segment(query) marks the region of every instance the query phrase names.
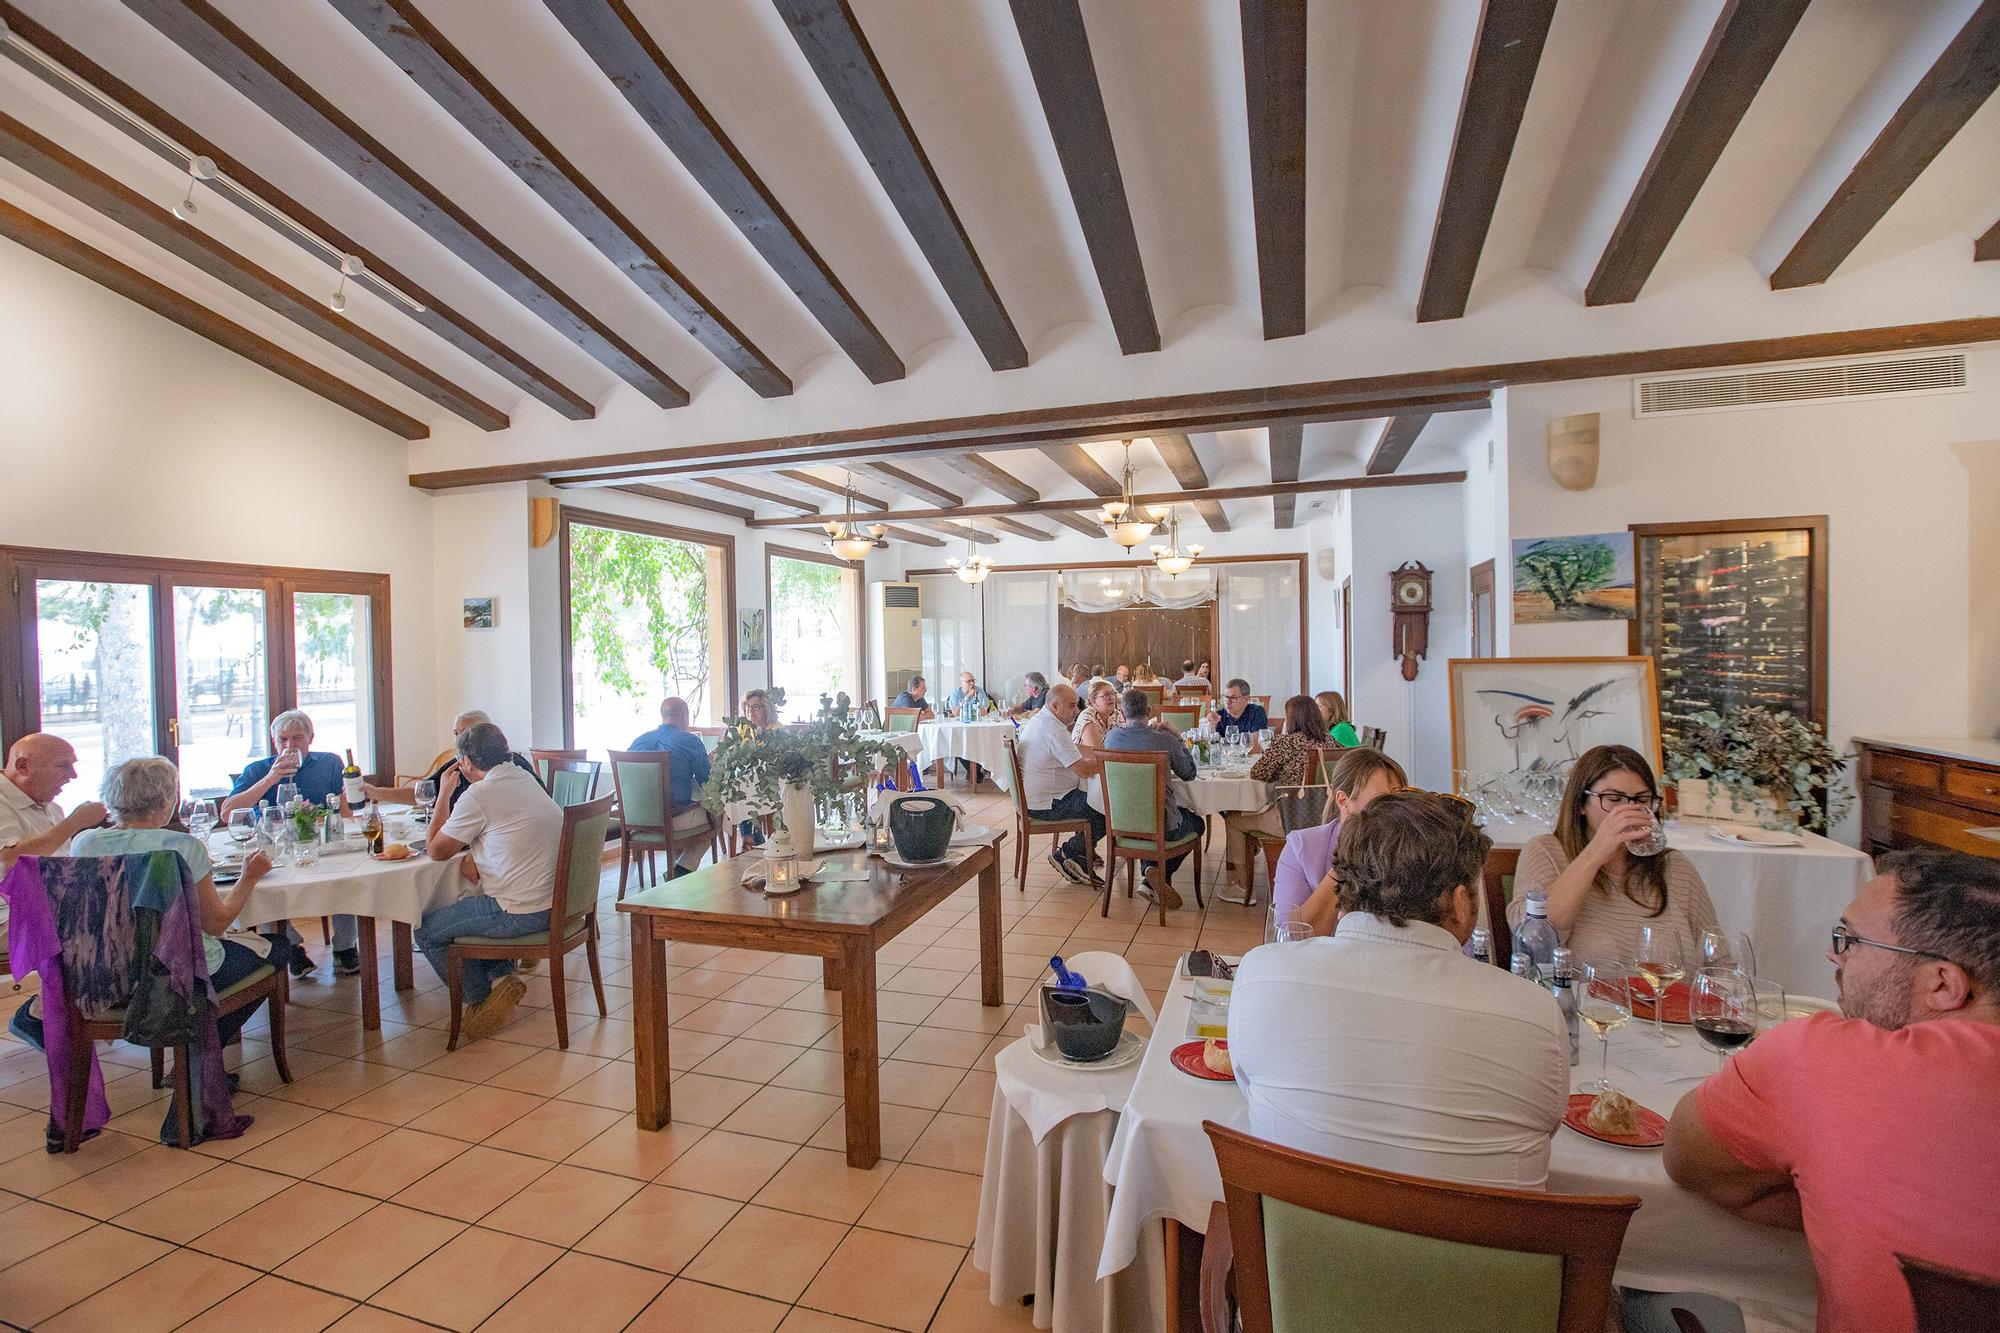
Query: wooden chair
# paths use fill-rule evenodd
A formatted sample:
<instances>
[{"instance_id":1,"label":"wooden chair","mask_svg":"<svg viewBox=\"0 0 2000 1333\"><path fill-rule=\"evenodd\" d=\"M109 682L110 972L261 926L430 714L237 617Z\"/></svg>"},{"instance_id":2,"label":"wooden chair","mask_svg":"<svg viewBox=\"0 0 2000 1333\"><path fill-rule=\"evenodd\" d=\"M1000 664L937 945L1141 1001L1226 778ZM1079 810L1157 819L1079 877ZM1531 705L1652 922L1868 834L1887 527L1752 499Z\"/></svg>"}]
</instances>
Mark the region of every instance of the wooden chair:
<instances>
[{"instance_id":1,"label":"wooden chair","mask_svg":"<svg viewBox=\"0 0 2000 1333\"><path fill-rule=\"evenodd\" d=\"M619 833L621 864L618 897L623 899L632 863L640 861L642 881L649 870L654 884L659 883L655 854L665 851L671 867L684 849L705 844L719 852L722 834L715 816L696 805L669 809L668 794L672 789L673 755L669 752L610 752L609 756L619 814ZM698 825L688 816L700 814Z\"/></svg>"},{"instance_id":2,"label":"wooden chair","mask_svg":"<svg viewBox=\"0 0 2000 1333\"><path fill-rule=\"evenodd\" d=\"M1917 1260L1899 1253L1895 1255L1913 1300L1917 1333L1987 1333L2000 1328L2000 1280Z\"/></svg>"},{"instance_id":3,"label":"wooden chair","mask_svg":"<svg viewBox=\"0 0 2000 1333\"><path fill-rule=\"evenodd\" d=\"M1010 784L1016 820L1016 860L1017 890L1024 892L1026 873L1030 857L1030 838L1046 833L1052 837L1052 846L1059 846L1062 839L1073 833L1081 833L1088 843L1092 827L1087 819L1052 819L1035 816L1029 812L1024 780L1015 736L1009 735L1003 738L1009 768Z\"/></svg>"},{"instance_id":4,"label":"wooden chair","mask_svg":"<svg viewBox=\"0 0 2000 1333\"><path fill-rule=\"evenodd\" d=\"M1124 857L1127 864L1127 897L1132 895L1132 882L1137 866L1143 863L1154 889L1160 925L1166 925L1166 859L1181 851L1194 852L1195 892L1198 908L1205 908L1201 887L1200 828L1170 843L1166 837L1166 781L1170 756L1163 752L1093 751L1102 764L1099 775L1100 790L1107 823L1105 882L1100 915L1107 917L1119 858Z\"/></svg>"},{"instance_id":5,"label":"wooden chair","mask_svg":"<svg viewBox=\"0 0 2000 1333\"><path fill-rule=\"evenodd\" d=\"M552 766L557 763L585 761L588 753L582 749L530 749L529 754L530 761L538 778L546 790L550 786Z\"/></svg>"},{"instance_id":6,"label":"wooden chair","mask_svg":"<svg viewBox=\"0 0 2000 1333\"><path fill-rule=\"evenodd\" d=\"M447 1050L455 1050L460 1033L462 1013L462 965L465 959L546 959L559 1049L568 1049L567 1004L564 968L565 955L580 945L584 947L600 1016L608 1014L597 949L599 934L597 916L601 851L610 825L611 796L564 808L548 930L520 937L461 937L448 944L445 978L451 1001Z\"/></svg>"},{"instance_id":7,"label":"wooden chair","mask_svg":"<svg viewBox=\"0 0 2000 1333\"><path fill-rule=\"evenodd\" d=\"M1625 1232L1641 1200L1632 1196L1574 1196L1453 1184L1382 1171L1310 1155L1205 1121L1223 1182L1241 1324L1246 1333L1270 1333L1277 1328L1459 1328L1505 1333L1534 1329L1565 1333L1602 1333L1613 1296L1612 1277Z\"/></svg>"},{"instance_id":8,"label":"wooden chair","mask_svg":"<svg viewBox=\"0 0 2000 1333\"><path fill-rule=\"evenodd\" d=\"M1151 711L1157 714L1164 705L1164 698L1168 687L1162 684L1135 684L1127 687L1128 691L1138 691L1147 695L1151 705Z\"/></svg>"},{"instance_id":9,"label":"wooden chair","mask_svg":"<svg viewBox=\"0 0 2000 1333\"><path fill-rule=\"evenodd\" d=\"M1487 853L1482 872L1481 894L1491 945L1491 962L1504 969L1510 968L1513 953L1511 928L1506 918L1511 886L1509 881L1514 877L1521 849L1494 847Z\"/></svg>"},{"instance_id":10,"label":"wooden chair","mask_svg":"<svg viewBox=\"0 0 2000 1333\"><path fill-rule=\"evenodd\" d=\"M885 710L884 717L885 721L884 730L889 733L906 733L915 732L918 728L918 721L923 710L916 708L905 708L891 707Z\"/></svg>"},{"instance_id":11,"label":"wooden chair","mask_svg":"<svg viewBox=\"0 0 2000 1333\"><path fill-rule=\"evenodd\" d=\"M1268 718L1270 713L1272 696L1268 694L1254 694L1248 696L1249 701L1258 705L1263 708Z\"/></svg>"},{"instance_id":12,"label":"wooden chair","mask_svg":"<svg viewBox=\"0 0 2000 1333\"><path fill-rule=\"evenodd\" d=\"M1371 727L1358 728L1360 743L1362 747L1380 750L1384 748L1386 743L1386 729Z\"/></svg>"},{"instance_id":13,"label":"wooden chair","mask_svg":"<svg viewBox=\"0 0 2000 1333\"><path fill-rule=\"evenodd\" d=\"M1173 687L1175 694L1175 702L1185 704L1189 703L1200 704L1206 703L1213 693L1208 685L1177 685Z\"/></svg>"},{"instance_id":14,"label":"wooden chair","mask_svg":"<svg viewBox=\"0 0 2000 1333\"><path fill-rule=\"evenodd\" d=\"M434 757L428 766L414 773L395 773L393 785L400 786L411 785L429 778L447 763L456 760L456 748L447 748Z\"/></svg>"},{"instance_id":15,"label":"wooden chair","mask_svg":"<svg viewBox=\"0 0 2000 1333\"><path fill-rule=\"evenodd\" d=\"M1277 863L1289 834L1301 829L1328 822L1328 802L1332 786L1323 783L1279 788L1273 792L1274 804L1278 811L1283 832L1275 834L1258 834L1257 838L1266 868L1268 882L1275 892L1275 875ZM1245 906L1254 905L1254 897L1246 893L1250 900Z\"/></svg>"},{"instance_id":16,"label":"wooden chair","mask_svg":"<svg viewBox=\"0 0 2000 1333\"><path fill-rule=\"evenodd\" d=\"M1161 706L1158 714L1165 726L1177 735L1192 729L1199 724L1201 713L1198 707L1182 707L1174 705Z\"/></svg>"},{"instance_id":17,"label":"wooden chair","mask_svg":"<svg viewBox=\"0 0 2000 1333\"><path fill-rule=\"evenodd\" d=\"M550 763L547 784L550 796L559 804L566 807L586 803L596 798L596 790L600 776L601 764L596 761L555 761Z\"/></svg>"}]
</instances>

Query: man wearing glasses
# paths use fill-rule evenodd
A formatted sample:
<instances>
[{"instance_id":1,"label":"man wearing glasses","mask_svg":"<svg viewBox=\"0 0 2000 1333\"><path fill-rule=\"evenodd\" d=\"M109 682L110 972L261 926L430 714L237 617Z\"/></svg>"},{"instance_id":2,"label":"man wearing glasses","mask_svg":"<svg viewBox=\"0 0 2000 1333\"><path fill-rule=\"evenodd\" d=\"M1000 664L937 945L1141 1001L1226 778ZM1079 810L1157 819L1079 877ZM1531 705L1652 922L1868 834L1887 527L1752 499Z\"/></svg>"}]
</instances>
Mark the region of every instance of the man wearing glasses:
<instances>
[{"instance_id":1,"label":"man wearing glasses","mask_svg":"<svg viewBox=\"0 0 2000 1333\"><path fill-rule=\"evenodd\" d=\"M1669 1131L1664 1164L1677 1183L1748 1219L1805 1231L1820 1283L1820 1333L1909 1333L1916 1324L1897 1254L2000 1280L2000 1155L1979 1146L2000 1102L2000 860L1923 849L1890 855L1833 927L1831 949L1843 1017L1822 1013L1768 1030L1677 1106Z\"/></svg>"},{"instance_id":2,"label":"man wearing glasses","mask_svg":"<svg viewBox=\"0 0 2000 1333\"><path fill-rule=\"evenodd\" d=\"M1215 727L1218 734L1226 735L1236 730L1253 737L1268 727L1268 718L1263 706L1251 700L1247 681L1237 677L1226 682L1220 704L1216 709Z\"/></svg>"}]
</instances>

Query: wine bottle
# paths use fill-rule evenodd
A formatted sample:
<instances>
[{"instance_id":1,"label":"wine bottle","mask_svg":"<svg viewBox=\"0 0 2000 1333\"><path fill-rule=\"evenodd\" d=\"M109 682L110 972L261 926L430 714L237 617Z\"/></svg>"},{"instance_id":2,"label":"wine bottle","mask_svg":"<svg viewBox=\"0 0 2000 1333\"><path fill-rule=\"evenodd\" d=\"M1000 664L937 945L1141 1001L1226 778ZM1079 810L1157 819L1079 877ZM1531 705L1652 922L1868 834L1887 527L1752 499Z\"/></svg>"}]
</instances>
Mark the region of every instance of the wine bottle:
<instances>
[{"instance_id":1,"label":"wine bottle","mask_svg":"<svg viewBox=\"0 0 2000 1333\"><path fill-rule=\"evenodd\" d=\"M355 761L353 750L350 748L345 751L346 762L342 772L344 796L351 807L357 807L367 799L363 788L363 776L361 770Z\"/></svg>"}]
</instances>

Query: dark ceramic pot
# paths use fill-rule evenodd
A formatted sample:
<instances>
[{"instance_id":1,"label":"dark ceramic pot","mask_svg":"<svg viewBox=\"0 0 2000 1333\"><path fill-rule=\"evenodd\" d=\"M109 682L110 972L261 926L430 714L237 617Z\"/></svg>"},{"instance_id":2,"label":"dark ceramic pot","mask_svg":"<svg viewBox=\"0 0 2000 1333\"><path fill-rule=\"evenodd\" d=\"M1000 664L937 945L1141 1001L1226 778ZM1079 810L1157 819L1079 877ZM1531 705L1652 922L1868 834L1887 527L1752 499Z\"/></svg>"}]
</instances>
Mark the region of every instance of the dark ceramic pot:
<instances>
[{"instance_id":1,"label":"dark ceramic pot","mask_svg":"<svg viewBox=\"0 0 2000 1333\"><path fill-rule=\"evenodd\" d=\"M1043 991L1044 1014L1057 1048L1066 1058L1077 1061L1094 1061L1108 1056L1118 1044L1130 1006L1123 999L1097 991L1083 991L1050 987Z\"/></svg>"},{"instance_id":2,"label":"dark ceramic pot","mask_svg":"<svg viewBox=\"0 0 2000 1333\"><path fill-rule=\"evenodd\" d=\"M898 857L906 863L937 860L945 855L956 823L956 812L950 804L939 798L919 794L899 797L891 804L888 822Z\"/></svg>"}]
</instances>

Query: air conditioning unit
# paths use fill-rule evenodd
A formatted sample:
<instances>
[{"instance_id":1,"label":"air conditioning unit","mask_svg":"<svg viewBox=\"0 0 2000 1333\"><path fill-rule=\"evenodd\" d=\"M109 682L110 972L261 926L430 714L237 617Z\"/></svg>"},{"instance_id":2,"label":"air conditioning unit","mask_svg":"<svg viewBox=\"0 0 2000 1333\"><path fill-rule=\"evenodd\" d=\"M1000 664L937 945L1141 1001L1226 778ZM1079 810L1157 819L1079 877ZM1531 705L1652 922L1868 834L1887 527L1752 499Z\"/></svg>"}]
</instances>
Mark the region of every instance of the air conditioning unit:
<instances>
[{"instance_id":1,"label":"air conditioning unit","mask_svg":"<svg viewBox=\"0 0 2000 1333\"><path fill-rule=\"evenodd\" d=\"M1749 369L1637 378L1633 381L1634 417L1642 418L1786 406L1861 397L1896 398L1970 391L1969 356L1962 350L1891 354L1833 360L1827 359Z\"/></svg>"},{"instance_id":2,"label":"air conditioning unit","mask_svg":"<svg viewBox=\"0 0 2000 1333\"><path fill-rule=\"evenodd\" d=\"M911 676L922 673L923 649L920 615L919 584L907 581L879 581L869 584L869 691L884 709L902 691Z\"/></svg>"}]
</instances>

